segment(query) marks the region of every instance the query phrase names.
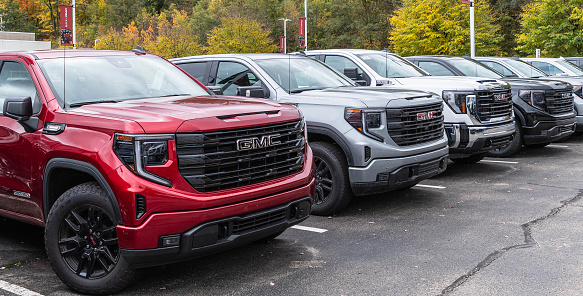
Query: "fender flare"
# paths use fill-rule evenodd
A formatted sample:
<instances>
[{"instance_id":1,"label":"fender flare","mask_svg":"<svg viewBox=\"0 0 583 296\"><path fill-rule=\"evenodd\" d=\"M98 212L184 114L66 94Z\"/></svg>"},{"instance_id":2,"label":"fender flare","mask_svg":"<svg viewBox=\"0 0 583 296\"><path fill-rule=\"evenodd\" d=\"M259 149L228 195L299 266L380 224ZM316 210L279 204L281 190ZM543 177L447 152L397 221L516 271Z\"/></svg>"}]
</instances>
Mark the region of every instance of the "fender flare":
<instances>
[{"instance_id":1,"label":"fender flare","mask_svg":"<svg viewBox=\"0 0 583 296\"><path fill-rule=\"evenodd\" d=\"M121 212L114 194L108 183L97 168L86 162L72 159L60 158L56 158L49 160L45 168L43 184L43 205L45 218L50 209L49 204L49 198L50 194L49 189L49 176L52 170L59 168L65 168L80 171L88 174L92 176L105 191L114 211L114 214L118 224L122 224Z\"/></svg>"},{"instance_id":2,"label":"fender flare","mask_svg":"<svg viewBox=\"0 0 583 296\"><path fill-rule=\"evenodd\" d=\"M319 134L327 136L334 140L337 145L341 148L345 155L347 160L348 166L353 166L354 164L352 153L349 146L341 135L342 135L337 129L330 125L317 122L312 122L308 121L307 126L308 134Z\"/></svg>"}]
</instances>

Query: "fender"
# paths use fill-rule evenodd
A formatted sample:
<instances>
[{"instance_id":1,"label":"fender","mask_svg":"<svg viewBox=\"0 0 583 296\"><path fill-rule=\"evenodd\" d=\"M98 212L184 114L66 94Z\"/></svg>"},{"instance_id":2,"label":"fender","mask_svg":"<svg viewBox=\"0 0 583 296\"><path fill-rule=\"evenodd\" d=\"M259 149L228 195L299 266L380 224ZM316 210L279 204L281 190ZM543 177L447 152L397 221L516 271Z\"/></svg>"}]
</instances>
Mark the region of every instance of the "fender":
<instances>
[{"instance_id":1,"label":"fender","mask_svg":"<svg viewBox=\"0 0 583 296\"><path fill-rule=\"evenodd\" d=\"M118 224L122 224L121 214L119 206L112 190L105 179L99 171L99 170L89 163L73 159L59 158L55 158L50 160L49 160L45 169L43 184L43 203L45 216L48 215L49 209L49 199L50 193L48 187L49 178L48 177L53 169L60 168L65 168L80 171L88 174L92 176L105 191L107 194L110 202L114 211L114 214Z\"/></svg>"},{"instance_id":2,"label":"fender","mask_svg":"<svg viewBox=\"0 0 583 296\"><path fill-rule=\"evenodd\" d=\"M354 165L352 153L348 144L346 143L338 130L332 126L327 124L317 122L313 122L307 121L308 134L321 134L329 137L333 139L343 151L346 156L347 160L348 166L352 166Z\"/></svg>"},{"instance_id":3,"label":"fender","mask_svg":"<svg viewBox=\"0 0 583 296\"><path fill-rule=\"evenodd\" d=\"M513 108L515 117L517 117L518 118L521 125L524 125L526 123L526 119L525 119L524 115L520 109L515 106Z\"/></svg>"}]
</instances>

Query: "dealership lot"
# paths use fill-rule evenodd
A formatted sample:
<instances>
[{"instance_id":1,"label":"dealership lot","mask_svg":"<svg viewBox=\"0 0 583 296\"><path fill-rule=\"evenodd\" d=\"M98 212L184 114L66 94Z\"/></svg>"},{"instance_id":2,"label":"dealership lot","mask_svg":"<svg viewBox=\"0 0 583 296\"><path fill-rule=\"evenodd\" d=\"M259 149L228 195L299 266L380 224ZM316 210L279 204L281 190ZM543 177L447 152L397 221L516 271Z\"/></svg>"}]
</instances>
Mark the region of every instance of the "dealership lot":
<instances>
[{"instance_id":1,"label":"dealership lot","mask_svg":"<svg viewBox=\"0 0 583 296\"><path fill-rule=\"evenodd\" d=\"M311 217L299 227L288 230L272 243L249 245L222 253L181 263L144 269L138 281L119 295L542 295L578 295L583 284L583 200L583 137L575 136L563 142L552 144L544 148L525 148L516 157L505 159L488 158L474 165L460 165L452 163L446 172L407 190L355 199L348 209L332 217ZM43 229L9 220L0 220L0 295L73 295L53 272L44 253Z\"/></svg>"}]
</instances>

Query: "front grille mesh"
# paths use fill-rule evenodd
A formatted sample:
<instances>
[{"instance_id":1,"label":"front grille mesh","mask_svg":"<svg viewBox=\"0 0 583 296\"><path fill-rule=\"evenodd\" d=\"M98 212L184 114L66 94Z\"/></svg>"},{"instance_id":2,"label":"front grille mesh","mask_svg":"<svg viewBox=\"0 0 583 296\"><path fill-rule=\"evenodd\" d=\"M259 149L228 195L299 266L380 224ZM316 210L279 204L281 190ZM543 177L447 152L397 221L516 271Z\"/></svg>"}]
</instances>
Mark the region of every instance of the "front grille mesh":
<instances>
[{"instance_id":1,"label":"front grille mesh","mask_svg":"<svg viewBox=\"0 0 583 296\"><path fill-rule=\"evenodd\" d=\"M549 113L555 115L573 112L574 108L574 101L573 96L571 91L558 91L550 93L546 93L545 97Z\"/></svg>"},{"instance_id":2,"label":"front grille mesh","mask_svg":"<svg viewBox=\"0 0 583 296\"><path fill-rule=\"evenodd\" d=\"M283 177L300 171L303 167L305 139L301 120L273 125L221 131L191 134L177 134L176 139L178 162L178 167L181 174L197 191L206 192L238 187ZM237 141L253 139L260 143L265 143L265 136L276 135L273 146L264 145L246 150L238 150Z\"/></svg>"},{"instance_id":3,"label":"front grille mesh","mask_svg":"<svg viewBox=\"0 0 583 296\"><path fill-rule=\"evenodd\" d=\"M476 92L477 108L477 117L481 122L489 121L494 118L511 118L513 105L512 102L512 95L510 90L498 92L484 91L480 91Z\"/></svg>"},{"instance_id":4,"label":"front grille mesh","mask_svg":"<svg viewBox=\"0 0 583 296\"><path fill-rule=\"evenodd\" d=\"M233 234L239 235L251 231L258 229L261 229L274 224L277 224L286 219L286 209L282 209L277 211L268 213L258 216L242 219L243 220L234 221L233 226Z\"/></svg>"},{"instance_id":5,"label":"front grille mesh","mask_svg":"<svg viewBox=\"0 0 583 296\"><path fill-rule=\"evenodd\" d=\"M386 109L387 115L387 125L388 133L396 144L400 146L406 146L425 143L436 140L442 137L444 132L443 117L443 103L437 103L435 104L397 109Z\"/></svg>"}]
</instances>

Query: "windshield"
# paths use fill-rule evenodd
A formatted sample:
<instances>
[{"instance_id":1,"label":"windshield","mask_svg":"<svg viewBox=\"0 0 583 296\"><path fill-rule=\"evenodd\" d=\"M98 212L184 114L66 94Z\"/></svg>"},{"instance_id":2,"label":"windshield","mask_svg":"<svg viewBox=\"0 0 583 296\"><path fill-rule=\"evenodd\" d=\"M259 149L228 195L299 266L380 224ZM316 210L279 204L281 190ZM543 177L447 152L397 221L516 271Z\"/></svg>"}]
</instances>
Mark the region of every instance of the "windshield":
<instances>
[{"instance_id":1,"label":"windshield","mask_svg":"<svg viewBox=\"0 0 583 296\"><path fill-rule=\"evenodd\" d=\"M461 71L464 75L469 76L479 77L492 78L498 79L503 77L502 75L481 64L480 63L463 58L459 58L455 59L453 58L448 60L452 65Z\"/></svg>"},{"instance_id":2,"label":"windshield","mask_svg":"<svg viewBox=\"0 0 583 296\"><path fill-rule=\"evenodd\" d=\"M547 74L535 67L530 64L520 60L511 60L509 59L505 61L511 66L518 70L521 74L526 76L529 78L537 78L549 76Z\"/></svg>"},{"instance_id":3,"label":"windshield","mask_svg":"<svg viewBox=\"0 0 583 296\"><path fill-rule=\"evenodd\" d=\"M400 57L388 54L378 53L369 53L365 54L357 54L358 57L374 70L378 74L386 78L416 77L423 76L428 76L425 72L404 59Z\"/></svg>"},{"instance_id":4,"label":"windshield","mask_svg":"<svg viewBox=\"0 0 583 296\"><path fill-rule=\"evenodd\" d=\"M39 61L40 66L51 87L53 92L63 107L71 107L100 102L115 102L127 100L178 95L186 95L195 96L208 94L203 88L172 64L158 57L144 56L102 56L98 57L83 57L48 59Z\"/></svg>"},{"instance_id":5,"label":"windshield","mask_svg":"<svg viewBox=\"0 0 583 296\"><path fill-rule=\"evenodd\" d=\"M276 58L256 60L256 63L273 79L285 90L292 93L297 93L302 91L309 90L349 86L355 85L350 79L340 74L328 66L318 61L308 58L288 57L290 58Z\"/></svg>"},{"instance_id":6,"label":"windshield","mask_svg":"<svg viewBox=\"0 0 583 296\"><path fill-rule=\"evenodd\" d=\"M583 69L575 65L568 61L564 60L557 60L556 62L560 65L575 73L575 75L579 76L583 76Z\"/></svg>"}]
</instances>

